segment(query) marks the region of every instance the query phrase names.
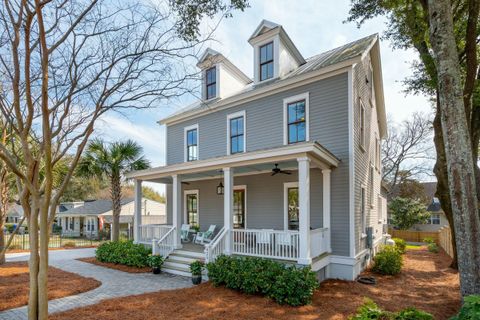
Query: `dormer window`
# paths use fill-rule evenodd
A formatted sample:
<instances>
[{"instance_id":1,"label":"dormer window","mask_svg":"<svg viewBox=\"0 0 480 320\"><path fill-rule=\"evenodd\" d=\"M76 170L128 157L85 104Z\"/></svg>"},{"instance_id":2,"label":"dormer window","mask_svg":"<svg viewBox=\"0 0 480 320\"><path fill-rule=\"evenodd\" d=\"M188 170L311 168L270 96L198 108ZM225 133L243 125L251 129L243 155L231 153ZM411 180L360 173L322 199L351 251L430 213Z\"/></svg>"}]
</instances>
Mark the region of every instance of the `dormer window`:
<instances>
[{"instance_id":1,"label":"dormer window","mask_svg":"<svg viewBox=\"0 0 480 320\"><path fill-rule=\"evenodd\" d=\"M211 69L206 70L206 99L208 100L216 97L216 67L209 68Z\"/></svg>"},{"instance_id":2,"label":"dormer window","mask_svg":"<svg viewBox=\"0 0 480 320\"><path fill-rule=\"evenodd\" d=\"M260 73L260 81L263 81L274 77L274 71L273 48L273 42L270 42L260 47L260 69L259 67Z\"/></svg>"}]
</instances>

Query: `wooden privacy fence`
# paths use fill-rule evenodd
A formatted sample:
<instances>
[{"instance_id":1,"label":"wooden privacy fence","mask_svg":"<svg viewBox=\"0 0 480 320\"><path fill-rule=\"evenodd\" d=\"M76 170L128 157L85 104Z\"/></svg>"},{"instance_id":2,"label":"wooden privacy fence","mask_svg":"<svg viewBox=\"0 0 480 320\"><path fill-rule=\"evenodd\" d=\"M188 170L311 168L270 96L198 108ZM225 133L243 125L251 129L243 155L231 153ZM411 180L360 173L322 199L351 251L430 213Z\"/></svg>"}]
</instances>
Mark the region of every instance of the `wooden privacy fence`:
<instances>
[{"instance_id":1,"label":"wooden privacy fence","mask_svg":"<svg viewBox=\"0 0 480 320\"><path fill-rule=\"evenodd\" d=\"M441 244L439 242L439 232L433 232L415 231L399 230L389 229L389 233L392 237L393 238L400 238L410 242L424 242L425 237L426 238L432 238L437 244Z\"/></svg>"},{"instance_id":2,"label":"wooden privacy fence","mask_svg":"<svg viewBox=\"0 0 480 320\"><path fill-rule=\"evenodd\" d=\"M453 258L454 252L453 254L452 235L451 230L449 226L445 226L440 229L438 233L439 235L439 244L445 251L449 256Z\"/></svg>"}]
</instances>

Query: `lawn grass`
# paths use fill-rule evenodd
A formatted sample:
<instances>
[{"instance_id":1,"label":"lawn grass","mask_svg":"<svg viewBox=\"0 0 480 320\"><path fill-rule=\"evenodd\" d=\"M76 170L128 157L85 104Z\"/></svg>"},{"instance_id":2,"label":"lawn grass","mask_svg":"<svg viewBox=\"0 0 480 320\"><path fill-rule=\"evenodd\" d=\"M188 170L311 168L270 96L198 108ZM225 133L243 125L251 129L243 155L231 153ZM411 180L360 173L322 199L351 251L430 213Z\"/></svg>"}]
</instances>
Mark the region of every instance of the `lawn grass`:
<instances>
[{"instance_id":1,"label":"lawn grass","mask_svg":"<svg viewBox=\"0 0 480 320\"><path fill-rule=\"evenodd\" d=\"M406 247L407 250L418 250L422 249L423 246L424 248L424 245L414 244L407 244Z\"/></svg>"}]
</instances>

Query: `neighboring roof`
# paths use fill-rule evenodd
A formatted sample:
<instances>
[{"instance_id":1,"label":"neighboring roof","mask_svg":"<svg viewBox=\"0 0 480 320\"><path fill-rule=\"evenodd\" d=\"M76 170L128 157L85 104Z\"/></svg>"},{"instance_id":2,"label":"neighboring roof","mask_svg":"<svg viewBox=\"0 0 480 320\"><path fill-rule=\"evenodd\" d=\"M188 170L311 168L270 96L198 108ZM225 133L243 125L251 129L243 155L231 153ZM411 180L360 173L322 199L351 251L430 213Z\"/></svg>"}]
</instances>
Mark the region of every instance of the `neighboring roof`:
<instances>
[{"instance_id":1,"label":"neighboring roof","mask_svg":"<svg viewBox=\"0 0 480 320\"><path fill-rule=\"evenodd\" d=\"M62 212L57 213L60 215L69 214L84 215L82 214L89 215L98 215L112 210L112 200L95 200L93 201L86 201L83 206L76 207ZM122 206L131 202L134 201L134 198L126 198L121 200L121 204Z\"/></svg>"},{"instance_id":2,"label":"neighboring roof","mask_svg":"<svg viewBox=\"0 0 480 320\"><path fill-rule=\"evenodd\" d=\"M284 83L287 84L290 80L307 74L326 69L338 64L345 63L355 58L361 57L364 54L378 41L378 33L368 36L306 59L306 63L284 76L280 78L264 83L257 84L251 83L246 85L244 89L233 96L207 103L202 101L198 101L187 106L159 121L160 124L165 124L169 122L180 120L186 117L199 114L205 111L214 109L222 105L227 104L242 96L249 96L254 94L262 89L267 90L271 87Z\"/></svg>"}]
</instances>

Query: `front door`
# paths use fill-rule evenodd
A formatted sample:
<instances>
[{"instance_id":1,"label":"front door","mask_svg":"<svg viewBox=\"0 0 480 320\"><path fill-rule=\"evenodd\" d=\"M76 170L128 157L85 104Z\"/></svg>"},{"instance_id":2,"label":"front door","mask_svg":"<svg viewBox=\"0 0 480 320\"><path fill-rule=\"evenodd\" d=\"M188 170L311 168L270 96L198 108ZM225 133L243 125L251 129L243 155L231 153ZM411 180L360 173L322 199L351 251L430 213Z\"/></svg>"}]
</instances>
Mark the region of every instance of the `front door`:
<instances>
[{"instance_id":1,"label":"front door","mask_svg":"<svg viewBox=\"0 0 480 320\"><path fill-rule=\"evenodd\" d=\"M244 229L246 226L246 222L245 218L246 218L245 212L246 204L245 189L235 189L234 191L233 208L233 225L235 229Z\"/></svg>"}]
</instances>

